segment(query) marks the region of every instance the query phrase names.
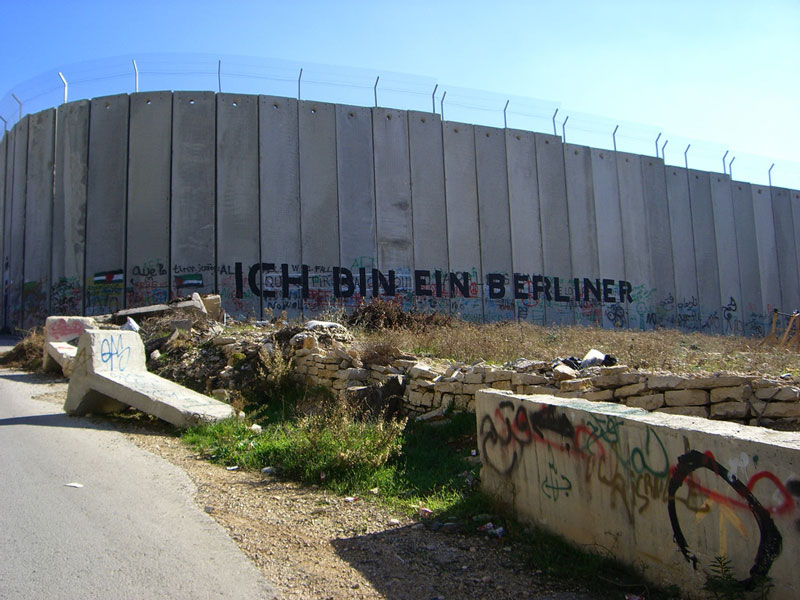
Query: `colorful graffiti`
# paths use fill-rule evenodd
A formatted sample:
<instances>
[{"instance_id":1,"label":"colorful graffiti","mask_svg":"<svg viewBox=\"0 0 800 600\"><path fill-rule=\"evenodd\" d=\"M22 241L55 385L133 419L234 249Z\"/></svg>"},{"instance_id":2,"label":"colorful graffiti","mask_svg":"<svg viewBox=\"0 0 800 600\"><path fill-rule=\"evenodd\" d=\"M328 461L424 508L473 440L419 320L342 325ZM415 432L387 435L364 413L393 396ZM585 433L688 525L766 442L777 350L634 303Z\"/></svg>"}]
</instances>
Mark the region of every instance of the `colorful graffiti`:
<instances>
[{"instance_id":1,"label":"colorful graffiti","mask_svg":"<svg viewBox=\"0 0 800 600\"><path fill-rule=\"evenodd\" d=\"M740 578L741 585L748 590L766 576L782 549L782 537L774 518L791 518L791 531L800 531L796 497L800 497L800 482L792 477L786 482L769 470L757 468L759 457L744 455L731 459L731 469L724 468L711 452L687 449L677 457L668 451L669 446L655 427L638 422L630 429L626 415L643 414L637 409L616 406L614 414L590 412L582 413L579 422L574 421L562 407L509 399L499 400L491 414L485 413L480 417L478 429L479 446L485 467L504 477L511 477L519 469L538 474L538 481L531 482L548 502L557 503L582 493L594 495L589 489L605 489L605 499L612 511L619 511L632 527L637 515L654 510L663 511L682 556L697 570L701 560L684 533L689 526L701 544L708 537L697 529L715 525L714 521L704 522L714 507L719 517L719 528L715 533L720 547L705 551L705 556L725 555L732 541L727 532L729 526L739 533L738 539L756 548L753 565L739 565L739 570L748 576ZM753 526L746 526L746 515L752 515ZM748 473L748 477L740 479L737 472ZM714 477L702 476L701 471L710 472Z\"/></svg>"}]
</instances>

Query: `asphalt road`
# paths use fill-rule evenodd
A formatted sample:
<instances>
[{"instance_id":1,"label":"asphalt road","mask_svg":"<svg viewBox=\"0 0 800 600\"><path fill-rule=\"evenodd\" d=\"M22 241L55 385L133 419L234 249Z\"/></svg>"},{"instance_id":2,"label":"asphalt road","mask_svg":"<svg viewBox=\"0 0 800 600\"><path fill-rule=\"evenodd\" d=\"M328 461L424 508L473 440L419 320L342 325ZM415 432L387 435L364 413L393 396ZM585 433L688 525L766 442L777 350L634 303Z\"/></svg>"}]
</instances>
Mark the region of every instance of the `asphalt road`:
<instances>
[{"instance_id":1,"label":"asphalt road","mask_svg":"<svg viewBox=\"0 0 800 600\"><path fill-rule=\"evenodd\" d=\"M123 435L83 419L65 416L59 404L33 397L67 387L20 372L0 369L0 598L17 600L98 599L256 599L277 597L273 587L235 545L222 528L192 502L194 486L183 471L128 442ZM84 487L69 487L74 482Z\"/></svg>"}]
</instances>

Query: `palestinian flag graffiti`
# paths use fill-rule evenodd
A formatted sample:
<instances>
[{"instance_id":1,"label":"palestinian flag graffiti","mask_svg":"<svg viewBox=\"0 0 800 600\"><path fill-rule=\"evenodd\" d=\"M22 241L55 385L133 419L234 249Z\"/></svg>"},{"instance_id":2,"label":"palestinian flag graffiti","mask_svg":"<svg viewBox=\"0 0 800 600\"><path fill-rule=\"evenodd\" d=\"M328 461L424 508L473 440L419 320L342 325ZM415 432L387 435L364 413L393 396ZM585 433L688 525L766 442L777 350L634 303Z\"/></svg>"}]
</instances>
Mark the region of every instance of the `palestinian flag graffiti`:
<instances>
[{"instance_id":1,"label":"palestinian flag graffiti","mask_svg":"<svg viewBox=\"0 0 800 600\"><path fill-rule=\"evenodd\" d=\"M190 274L175 276L175 284L176 288L187 287L200 287L204 286L202 274Z\"/></svg>"},{"instance_id":2,"label":"palestinian flag graffiti","mask_svg":"<svg viewBox=\"0 0 800 600\"><path fill-rule=\"evenodd\" d=\"M93 282L96 284L124 283L124 277L123 270L119 270L110 271L102 272L98 272L94 274Z\"/></svg>"}]
</instances>

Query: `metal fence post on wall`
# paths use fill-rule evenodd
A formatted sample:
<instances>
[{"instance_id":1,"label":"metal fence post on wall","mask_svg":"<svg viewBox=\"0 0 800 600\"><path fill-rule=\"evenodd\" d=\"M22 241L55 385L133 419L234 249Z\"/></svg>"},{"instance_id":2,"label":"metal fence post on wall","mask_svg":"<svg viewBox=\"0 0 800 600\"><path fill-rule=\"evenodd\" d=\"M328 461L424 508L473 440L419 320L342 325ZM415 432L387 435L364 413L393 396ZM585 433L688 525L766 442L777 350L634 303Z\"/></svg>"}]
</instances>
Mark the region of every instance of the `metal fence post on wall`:
<instances>
[{"instance_id":1,"label":"metal fence post on wall","mask_svg":"<svg viewBox=\"0 0 800 600\"><path fill-rule=\"evenodd\" d=\"M732 179L732 165L735 160L736 157L734 156L728 164L728 173L731 177Z\"/></svg>"},{"instance_id":2,"label":"metal fence post on wall","mask_svg":"<svg viewBox=\"0 0 800 600\"><path fill-rule=\"evenodd\" d=\"M771 172L775 165L773 162L768 170L768 175L769 187L772 187L771 178Z\"/></svg>"},{"instance_id":3,"label":"metal fence post on wall","mask_svg":"<svg viewBox=\"0 0 800 600\"><path fill-rule=\"evenodd\" d=\"M218 62L218 92L221 93L221 59L219 59Z\"/></svg>"},{"instance_id":4,"label":"metal fence post on wall","mask_svg":"<svg viewBox=\"0 0 800 600\"><path fill-rule=\"evenodd\" d=\"M139 76L138 67L136 62L135 59L132 59L133 69L134 67L135 81L135 92L138 93L139 89Z\"/></svg>"},{"instance_id":5,"label":"metal fence post on wall","mask_svg":"<svg viewBox=\"0 0 800 600\"><path fill-rule=\"evenodd\" d=\"M669 140L667 138L661 148L662 161L663 159L665 162L665 148L668 143Z\"/></svg>"},{"instance_id":6,"label":"metal fence post on wall","mask_svg":"<svg viewBox=\"0 0 800 600\"><path fill-rule=\"evenodd\" d=\"M727 149L722 158L723 166L723 174L725 174L727 173L726 168L726 158L729 153L729 149L728 151Z\"/></svg>"},{"instance_id":7,"label":"metal fence post on wall","mask_svg":"<svg viewBox=\"0 0 800 600\"><path fill-rule=\"evenodd\" d=\"M19 107L19 118L21 121L23 114L23 105L21 100L17 97L15 93L10 94L17 103L18 103Z\"/></svg>"},{"instance_id":8,"label":"metal fence post on wall","mask_svg":"<svg viewBox=\"0 0 800 600\"><path fill-rule=\"evenodd\" d=\"M658 143L660 138L662 134L662 132L659 132L659 133L655 140L656 156L657 159L659 156L659 148Z\"/></svg>"},{"instance_id":9,"label":"metal fence post on wall","mask_svg":"<svg viewBox=\"0 0 800 600\"><path fill-rule=\"evenodd\" d=\"M7 121L4 117L0 116L0 119L3 121L4 125L4 131L7 131Z\"/></svg>"},{"instance_id":10,"label":"metal fence post on wall","mask_svg":"<svg viewBox=\"0 0 800 600\"><path fill-rule=\"evenodd\" d=\"M300 69L298 78L297 91L297 98L299 102L301 95L301 82L303 71L302 67Z\"/></svg>"},{"instance_id":11,"label":"metal fence post on wall","mask_svg":"<svg viewBox=\"0 0 800 600\"><path fill-rule=\"evenodd\" d=\"M441 99L440 104L441 119L444 121L444 115L443 108L444 102L447 92L446 90L445 90Z\"/></svg>"},{"instance_id":12,"label":"metal fence post on wall","mask_svg":"<svg viewBox=\"0 0 800 600\"><path fill-rule=\"evenodd\" d=\"M376 109L378 107L377 90L378 85L380 77L381 76L377 76L376 79L374 86L374 103Z\"/></svg>"},{"instance_id":13,"label":"metal fence post on wall","mask_svg":"<svg viewBox=\"0 0 800 600\"><path fill-rule=\"evenodd\" d=\"M553 135L555 136L557 135L556 120L556 115L558 114L559 110L557 107L554 112L552 117L553 131Z\"/></svg>"},{"instance_id":14,"label":"metal fence post on wall","mask_svg":"<svg viewBox=\"0 0 800 600\"><path fill-rule=\"evenodd\" d=\"M619 125L617 124L614 129L613 134L612 132L613 147L615 152L617 151L616 138L616 133L619 128Z\"/></svg>"},{"instance_id":15,"label":"metal fence post on wall","mask_svg":"<svg viewBox=\"0 0 800 600\"><path fill-rule=\"evenodd\" d=\"M691 147L691 144L688 144L684 153L685 165L685 166L688 172L688 152Z\"/></svg>"},{"instance_id":16,"label":"metal fence post on wall","mask_svg":"<svg viewBox=\"0 0 800 600\"><path fill-rule=\"evenodd\" d=\"M565 127L567 122L569 118L569 114L562 123L562 142L566 144Z\"/></svg>"},{"instance_id":17,"label":"metal fence post on wall","mask_svg":"<svg viewBox=\"0 0 800 600\"><path fill-rule=\"evenodd\" d=\"M508 129L507 128L507 109L509 105L510 101L508 99L503 110L504 124L504 128Z\"/></svg>"},{"instance_id":18,"label":"metal fence post on wall","mask_svg":"<svg viewBox=\"0 0 800 600\"><path fill-rule=\"evenodd\" d=\"M59 71L58 74L60 78L64 85L64 101L65 105L67 103L68 95L68 84L62 72Z\"/></svg>"},{"instance_id":19,"label":"metal fence post on wall","mask_svg":"<svg viewBox=\"0 0 800 600\"><path fill-rule=\"evenodd\" d=\"M438 84L435 84L435 86L432 95L432 113L436 115L435 108L435 96L436 92L438 89Z\"/></svg>"}]
</instances>

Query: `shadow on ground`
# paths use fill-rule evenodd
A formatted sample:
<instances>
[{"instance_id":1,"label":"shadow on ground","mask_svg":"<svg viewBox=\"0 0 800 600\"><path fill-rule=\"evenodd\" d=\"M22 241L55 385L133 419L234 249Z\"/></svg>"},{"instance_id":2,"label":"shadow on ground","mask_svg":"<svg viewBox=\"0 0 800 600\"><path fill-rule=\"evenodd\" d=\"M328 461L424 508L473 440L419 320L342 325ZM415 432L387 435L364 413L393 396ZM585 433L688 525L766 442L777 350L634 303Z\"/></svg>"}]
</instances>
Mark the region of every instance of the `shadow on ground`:
<instances>
[{"instance_id":1,"label":"shadow on ground","mask_svg":"<svg viewBox=\"0 0 800 600\"><path fill-rule=\"evenodd\" d=\"M513 547L502 540L490 540L461 533L444 533L416 525L343 539L333 540L332 544L339 556L357 570L388 600L409 600L443 598L478 599L490 598L496 600L527 598L537 600L594 600L590 595L566 590L567 585L544 581L526 566Z\"/></svg>"}]
</instances>

